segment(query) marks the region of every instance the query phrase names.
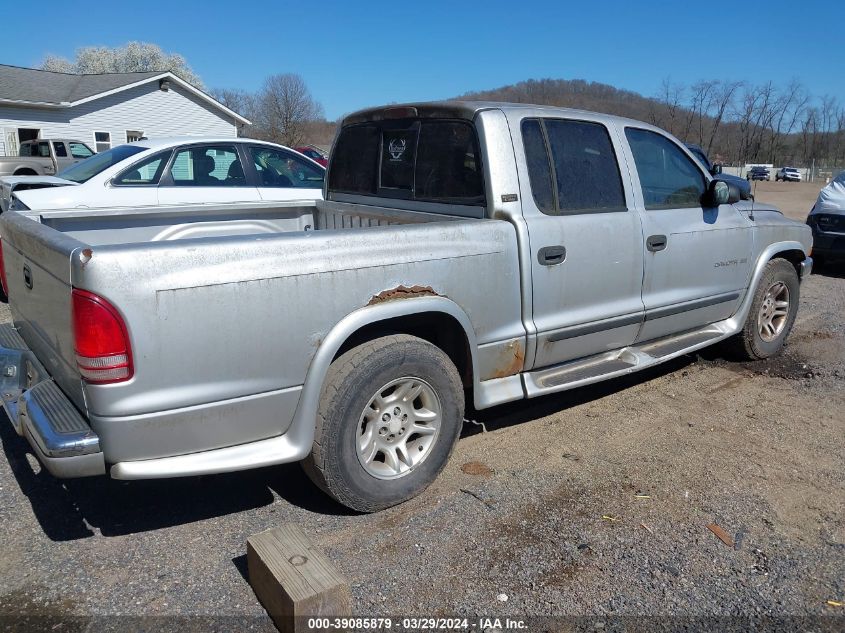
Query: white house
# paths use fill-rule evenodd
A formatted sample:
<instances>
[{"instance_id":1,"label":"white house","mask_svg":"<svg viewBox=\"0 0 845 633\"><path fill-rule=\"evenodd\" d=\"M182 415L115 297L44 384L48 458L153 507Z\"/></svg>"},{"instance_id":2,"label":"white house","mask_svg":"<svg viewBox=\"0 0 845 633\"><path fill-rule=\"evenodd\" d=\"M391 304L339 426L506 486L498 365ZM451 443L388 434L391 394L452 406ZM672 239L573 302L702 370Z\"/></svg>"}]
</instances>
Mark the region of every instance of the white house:
<instances>
[{"instance_id":1,"label":"white house","mask_svg":"<svg viewBox=\"0 0 845 633\"><path fill-rule=\"evenodd\" d=\"M144 137L197 136L236 137L238 128L251 122L226 107L207 94L169 72L108 73L79 75L0 65L0 155L16 155L21 142L37 138L67 138L83 141L97 152Z\"/></svg>"}]
</instances>

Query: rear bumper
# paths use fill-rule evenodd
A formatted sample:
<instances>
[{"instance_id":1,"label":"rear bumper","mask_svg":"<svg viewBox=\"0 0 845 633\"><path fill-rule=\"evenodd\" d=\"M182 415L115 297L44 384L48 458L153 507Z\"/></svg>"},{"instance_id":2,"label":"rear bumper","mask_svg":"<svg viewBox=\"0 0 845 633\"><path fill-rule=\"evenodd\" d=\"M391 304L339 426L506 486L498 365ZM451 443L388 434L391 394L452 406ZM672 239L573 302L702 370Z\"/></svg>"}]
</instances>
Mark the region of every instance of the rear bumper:
<instances>
[{"instance_id":1,"label":"rear bumper","mask_svg":"<svg viewBox=\"0 0 845 633\"><path fill-rule=\"evenodd\" d=\"M5 411L16 432L27 439L38 459L48 471L56 477L67 478L91 476L106 474L105 462L98 437L86 420L62 392L11 325L3 324L0 328L0 394Z\"/></svg>"}]
</instances>

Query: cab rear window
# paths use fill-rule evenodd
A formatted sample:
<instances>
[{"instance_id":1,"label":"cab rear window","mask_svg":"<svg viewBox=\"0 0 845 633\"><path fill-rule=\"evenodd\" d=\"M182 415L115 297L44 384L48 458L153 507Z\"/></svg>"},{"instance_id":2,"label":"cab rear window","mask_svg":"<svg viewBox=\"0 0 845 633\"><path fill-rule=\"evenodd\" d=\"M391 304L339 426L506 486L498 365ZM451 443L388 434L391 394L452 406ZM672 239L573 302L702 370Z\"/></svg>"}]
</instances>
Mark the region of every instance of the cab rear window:
<instances>
[{"instance_id":1,"label":"cab rear window","mask_svg":"<svg viewBox=\"0 0 845 633\"><path fill-rule=\"evenodd\" d=\"M473 126L466 121L411 119L403 119L351 125L343 129L335 145L329 177L329 192L347 193L392 198L481 206L486 203L477 138Z\"/></svg>"}]
</instances>

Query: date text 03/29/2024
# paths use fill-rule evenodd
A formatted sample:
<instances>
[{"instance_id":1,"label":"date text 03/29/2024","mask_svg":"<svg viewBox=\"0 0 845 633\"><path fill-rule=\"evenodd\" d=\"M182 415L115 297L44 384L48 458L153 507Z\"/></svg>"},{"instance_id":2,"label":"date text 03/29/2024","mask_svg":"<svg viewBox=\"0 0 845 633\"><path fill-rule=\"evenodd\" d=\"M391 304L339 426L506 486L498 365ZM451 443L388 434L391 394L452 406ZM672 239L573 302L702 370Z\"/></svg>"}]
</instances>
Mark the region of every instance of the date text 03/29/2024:
<instances>
[{"instance_id":1,"label":"date text 03/29/2024","mask_svg":"<svg viewBox=\"0 0 845 633\"><path fill-rule=\"evenodd\" d=\"M307 630L367 630L371 631L382 630L414 631L423 630L470 630L489 631L522 630L526 629L528 625L524 620L519 619L488 617L481 617L476 619L462 618L444 618L410 617L399 620L391 618L344 617L346 618L309 618L307 622Z\"/></svg>"}]
</instances>

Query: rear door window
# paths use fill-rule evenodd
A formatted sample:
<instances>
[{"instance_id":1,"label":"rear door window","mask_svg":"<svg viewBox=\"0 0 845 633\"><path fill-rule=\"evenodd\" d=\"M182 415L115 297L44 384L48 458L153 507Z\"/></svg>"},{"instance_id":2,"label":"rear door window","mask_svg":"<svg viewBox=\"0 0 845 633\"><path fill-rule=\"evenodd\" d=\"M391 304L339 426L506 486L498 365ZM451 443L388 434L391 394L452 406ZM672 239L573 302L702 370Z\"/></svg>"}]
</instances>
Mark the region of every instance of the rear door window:
<instances>
[{"instance_id":1,"label":"rear door window","mask_svg":"<svg viewBox=\"0 0 845 633\"><path fill-rule=\"evenodd\" d=\"M432 119L405 119L352 125L343 129L334 149L329 184L329 191L384 197L480 206L486 203L479 148L474 128L468 121Z\"/></svg>"},{"instance_id":2,"label":"rear door window","mask_svg":"<svg viewBox=\"0 0 845 633\"><path fill-rule=\"evenodd\" d=\"M550 162L542 128L539 120L525 120L522 124L523 141L528 168L530 184L534 200L538 208L544 213L552 215L555 211L555 201L553 192Z\"/></svg>"},{"instance_id":3,"label":"rear door window","mask_svg":"<svg viewBox=\"0 0 845 633\"><path fill-rule=\"evenodd\" d=\"M607 128L599 123L562 119L531 119L523 121L522 130L532 192L539 209L548 215L623 211L627 210L623 186L617 160Z\"/></svg>"},{"instance_id":4,"label":"rear door window","mask_svg":"<svg viewBox=\"0 0 845 633\"><path fill-rule=\"evenodd\" d=\"M215 145L186 148L181 150L176 154L170 169L173 185L178 186L204 187L217 186L242 186L246 184L240 176L243 172L237 152L233 145Z\"/></svg>"},{"instance_id":5,"label":"rear door window","mask_svg":"<svg viewBox=\"0 0 845 633\"><path fill-rule=\"evenodd\" d=\"M56 157L67 157L67 152L65 146L63 142L53 142L54 149Z\"/></svg>"}]
</instances>

